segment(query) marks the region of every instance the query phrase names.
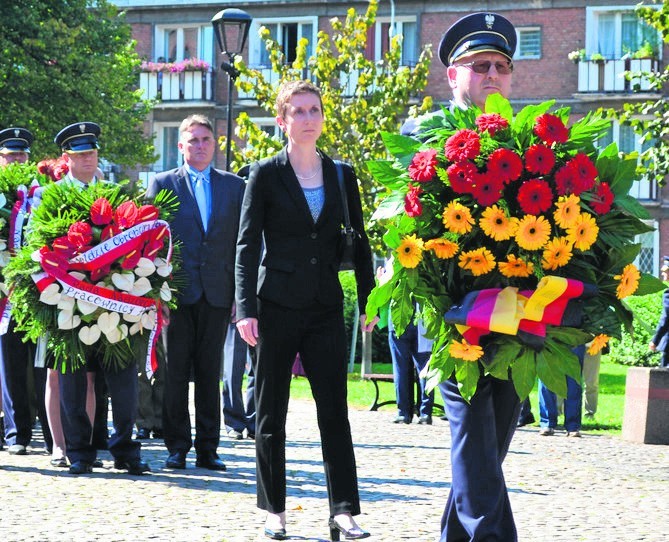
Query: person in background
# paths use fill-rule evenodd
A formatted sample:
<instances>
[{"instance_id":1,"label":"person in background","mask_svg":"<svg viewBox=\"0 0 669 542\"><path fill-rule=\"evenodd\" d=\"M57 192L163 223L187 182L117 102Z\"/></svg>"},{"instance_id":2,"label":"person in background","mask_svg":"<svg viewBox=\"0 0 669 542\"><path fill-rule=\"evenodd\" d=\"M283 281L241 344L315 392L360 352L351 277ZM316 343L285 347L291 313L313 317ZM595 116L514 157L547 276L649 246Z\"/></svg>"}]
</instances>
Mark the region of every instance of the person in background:
<instances>
[{"instance_id":1,"label":"person in background","mask_svg":"<svg viewBox=\"0 0 669 542\"><path fill-rule=\"evenodd\" d=\"M346 539L360 539L370 536L352 518L360 513L355 459L347 408L346 338L343 311L343 291L338 277L343 239L344 208L335 163L316 147L325 123L320 90L309 81L290 81L280 85L276 102L277 124L286 135L287 145L277 154L252 165L244 199L237 247L236 282L237 327L243 340L256 350L255 370L257 421L256 425L257 505L267 512L264 535L272 539L286 539L286 500L285 427L289 398L292 367L298 351L315 400L322 446L330 512L329 527L332 540L338 540L341 532ZM352 225L358 233L355 257L355 273L362 331L372 331L376 321L366 324L365 303L374 283L370 246L364 228L358 185L353 168L342 164L346 196ZM265 254L261 260L264 239Z\"/></svg>"},{"instance_id":2,"label":"person in background","mask_svg":"<svg viewBox=\"0 0 669 542\"><path fill-rule=\"evenodd\" d=\"M662 302L662 312L653 337L649 344L649 349L654 352L658 351L662 353L660 367L669 368L669 348L667 347L669 340L669 288L664 291ZM669 280L669 256L665 256L661 272L662 280L666 282Z\"/></svg>"},{"instance_id":3,"label":"person in background","mask_svg":"<svg viewBox=\"0 0 669 542\"><path fill-rule=\"evenodd\" d=\"M34 344L23 341L24 333L15 331L15 323L8 314L10 320L7 328L0 338L0 386L2 390L2 407L4 415L4 439L8 448L8 453L14 455L25 455L32 439L34 416L32 409L33 402L37 405L37 411L47 451L51 454L52 442L44 402L44 396L46 381L46 368L34 366L35 352ZM34 139L31 131L20 127L11 127L0 131L0 167L5 167L13 163L26 163L30 155L30 148ZM21 246L14 246L15 239L7 239L5 249L12 254ZM30 186L30 180L26 179L26 186Z\"/></svg>"},{"instance_id":4,"label":"person in background","mask_svg":"<svg viewBox=\"0 0 669 542\"><path fill-rule=\"evenodd\" d=\"M608 353L607 347L602 351L592 354L588 353L589 344L586 344L586 349L583 362L583 379L584 417L587 419L593 419L597 410L599 387L599 379L601 360L602 353Z\"/></svg>"},{"instance_id":5,"label":"person in background","mask_svg":"<svg viewBox=\"0 0 669 542\"><path fill-rule=\"evenodd\" d=\"M451 452L452 486L441 521L441 542L484 541L516 542L517 533L502 469L502 465L516 427L519 413L519 398L511 380L500 380L488 374L480 378L476 394L467 402L461 396L454 376L440 384L451 432ZM511 92L513 67L512 59L516 48L516 30L508 20L499 14L480 12L461 17L444 33L438 48L439 58L446 67L446 75L453 94L453 100L449 107L465 109L475 106L484 111L487 96L498 93L507 98ZM439 111L408 120L402 128L402 133L420 139L427 122L445 116Z\"/></svg>"},{"instance_id":6,"label":"person in background","mask_svg":"<svg viewBox=\"0 0 669 542\"><path fill-rule=\"evenodd\" d=\"M201 115L190 115L180 124L178 148L184 159L184 166L156 175L149 186L147 195L150 199L164 189L172 191L179 200L179 208L171 222L172 234L181 244L182 268L179 274L185 283L178 293L178 308L171 311L167 335L167 355L163 415L164 441L169 453L164 466L170 469L185 469L187 453L194 446L196 454L196 467L224 472L226 466L216 453L220 440L221 416L221 393L219 388L224 335L228 327L234 296L234 263L240 211L245 182L238 176L211 167L217 143L210 119ZM192 441L189 408L189 387L192 374L194 381L195 423L195 439Z\"/></svg>"}]
</instances>

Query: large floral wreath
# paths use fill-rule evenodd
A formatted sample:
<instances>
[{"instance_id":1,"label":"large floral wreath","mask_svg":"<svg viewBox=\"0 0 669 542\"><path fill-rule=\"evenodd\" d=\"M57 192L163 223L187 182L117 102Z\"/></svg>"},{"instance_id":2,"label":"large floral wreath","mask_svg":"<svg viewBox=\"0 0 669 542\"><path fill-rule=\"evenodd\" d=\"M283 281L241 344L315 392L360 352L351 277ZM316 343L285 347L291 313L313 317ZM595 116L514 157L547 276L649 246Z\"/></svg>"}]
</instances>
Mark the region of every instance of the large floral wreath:
<instances>
[{"instance_id":1,"label":"large floral wreath","mask_svg":"<svg viewBox=\"0 0 669 542\"><path fill-rule=\"evenodd\" d=\"M128 186L102 182L90 185L87 190L80 190L70 182L52 184L43 191L40 203L32 213L26 236L27 244L10 262L6 269L6 275L12 286L10 296L18 329L26 332L27 338L36 342L40 337L48 337L48 349L53 357L48 364L63 371L76 370L92 355L97 356L105 367L124 367L146 355L148 369L156 366L155 349L162 325L163 308L173 306L173 247L168 222L179 204L173 194L161 191L152 204L143 204L142 196Z\"/></svg>"},{"instance_id":2,"label":"large floral wreath","mask_svg":"<svg viewBox=\"0 0 669 542\"><path fill-rule=\"evenodd\" d=\"M573 348L590 342L590 353L598 352L611 337L620 337L621 324L631 329L632 314L623 301L626 296L648 294L665 287L657 278L640 272L633 263L640 250L634 236L652 230L641 220L649 217L641 205L628 193L636 176L636 155L622 156L614 143L599 152L593 143L607 131L608 121L591 114L568 126L569 108L550 111L554 101L525 107L515 117L508 101L498 95L488 97L485 114L476 108L444 110L425 123L421 141L396 134L382 134L393 160L368 163L374 177L391 191L373 217L389 223L384 240L394 255L393 278L375 288L368 300L367 315L374 315L388 302L395 327L400 334L413 317L415 303L430 335L435 340L427 374L432 386L455 374L462 396L469 401L475 392L480 375L487 374L504 379L511 377L520 398L528 396L537 376L552 390L566 396L566 375L580 380L580 367Z\"/></svg>"}]
</instances>

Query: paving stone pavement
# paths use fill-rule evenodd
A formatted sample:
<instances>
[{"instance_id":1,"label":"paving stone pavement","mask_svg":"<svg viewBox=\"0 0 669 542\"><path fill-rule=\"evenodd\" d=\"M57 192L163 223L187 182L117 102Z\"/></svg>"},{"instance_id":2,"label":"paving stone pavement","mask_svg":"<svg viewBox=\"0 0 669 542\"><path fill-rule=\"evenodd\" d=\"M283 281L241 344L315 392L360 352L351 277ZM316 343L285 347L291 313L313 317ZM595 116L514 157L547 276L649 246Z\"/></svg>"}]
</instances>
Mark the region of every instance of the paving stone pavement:
<instances>
[{"instance_id":1,"label":"paving stone pavement","mask_svg":"<svg viewBox=\"0 0 669 542\"><path fill-rule=\"evenodd\" d=\"M232 441L223 436L219 452L229 469L223 474L196 468L192 451L185 471L164 470L165 451L161 440L144 441L142 452L154 473L136 478L114 469L110 454L102 452L104 467L87 476L71 476L66 470L51 467L37 440L27 456L13 456L0 451L0 541L19 541L178 541L251 542L264 539L261 530L264 517L255 507L255 473L253 441ZM669 541L669 447L629 443L620 438L585 434L581 439L567 438L562 431L551 437L539 437L536 426L518 430L505 463L505 473L521 541L612 542ZM450 485L448 422L436 419L433 426L393 424L394 410L387 408L381 411L351 410L350 416L356 450L362 510L359 522L380 542L400 541L433 542L439 539L439 521ZM314 407L310 401L291 401L287 426L288 530L292 540L328 541L327 503Z\"/></svg>"}]
</instances>

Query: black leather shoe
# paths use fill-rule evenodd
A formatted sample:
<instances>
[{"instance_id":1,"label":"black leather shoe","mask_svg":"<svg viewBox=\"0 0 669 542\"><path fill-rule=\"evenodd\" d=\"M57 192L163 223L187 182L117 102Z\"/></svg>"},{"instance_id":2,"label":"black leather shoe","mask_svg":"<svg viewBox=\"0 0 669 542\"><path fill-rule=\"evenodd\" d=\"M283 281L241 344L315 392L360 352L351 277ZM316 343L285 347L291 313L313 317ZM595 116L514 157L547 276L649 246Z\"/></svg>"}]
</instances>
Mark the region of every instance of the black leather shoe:
<instances>
[{"instance_id":1,"label":"black leather shoe","mask_svg":"<svg viewBox=\"0 0 669 542\"><path fill-rule=\"evenodd\" d=\"M411 424L411 419L407 417L401 415L397 415L393 420L393 423L399 424L397 423Z\"/></svg>"},{"instance_id":2,"label":"black leather shoe","mask_svg":"<svg viewBox=\"0 0 669 542\"><path fill-rule=\"evenodd\" d=\"M146 472L150 472L151 470L148 464L140 459L138 457L137 459L123 460L114 460L114 468L120 470L126 470L129 474L134 475L141 475Z\"/></svg>"},{"instance_id":3,"label":"black leather shoe","mask_svg":"<svg viewBox=\"0 0 669 542\"><path fill-rule=\"evenodd\" d=\"M163 433L162 429L158 429L154 428L152 431L152 438L155 439L163 439Z\"/></svg>"},{"instance_id":4,"label":"black leather shoe","mask_svg":"<svg viewBox=\"0 0 669 542\"><path fill-rule=\"evenodd\" d=\"M428 425L432 425L432 416L430 415L424 415L419 417L418 423L419 425L423 424Z\"/></svg>"},{"instance_id":5,"label":"black leather shoe","mask_svg":"<svg viewBox=\"0 0 669 542\"><path fill-rule=\"evenodd\" d=\"M331 541L340 541L340 533L343 534L346 540L356 540L370 537L370 533L359 528L355 528L350 530L347 530L338 523L334 518L330 518L329 523L330 535Z\"/></svg>"},{"instance_id":6,"label":"black leather shoe","mask_svg":"<svg viewBox=\"0 0 669 542\"><path fill-rule=\"evenodd\" d=\"M86 461L80 460L82 461L76 461L70 465L69 469L69 473L76 475L87 474L92 473L92 465Z\"/></svg>"},{"instance_id":7,"label":"black leather shoe","mask_svg":"<svg viewBox=\"0 0 669 542\"><path fill-rule=\"evenodd\" d=\"M150 430L146 428L138 428L136 435L136 439L139 440L145 440L150 439Z\"/></svg>"},{"instance_id":8,"label":"black leather shoe","mask_svg":"<svg viewBox=\"0 0 669 542\"><path fill-rule=\"evenodd\" d=\"M187 453L182 451L178 451L169 455L165 463L166 468L171 469L186 469L186 457Z\"/></svg>"},{"instance_id":9,"label":"black leather shoe","mask_svg":"<svg viewBox=\"0 0 669 542\"><path fill-rule=\"evenodd\" d=\"M196 467L205 468L205 469L221 471L226 471L227 469L225 465L215 452L203 452L200 454L198 454L196 461Z\"/></svg>"},{"instance_id":10,"label":"black leather shoe","mask_svg":"<svg viewBox=\"0 0 669 542\"><path fill-rule=\"evenodd\" d=\"M519 419L517 423L517 427L523 427L527 425L534 424L536 420L532 413L530 411L529 415L523 417Z\"/></svg>"}]
</instances>

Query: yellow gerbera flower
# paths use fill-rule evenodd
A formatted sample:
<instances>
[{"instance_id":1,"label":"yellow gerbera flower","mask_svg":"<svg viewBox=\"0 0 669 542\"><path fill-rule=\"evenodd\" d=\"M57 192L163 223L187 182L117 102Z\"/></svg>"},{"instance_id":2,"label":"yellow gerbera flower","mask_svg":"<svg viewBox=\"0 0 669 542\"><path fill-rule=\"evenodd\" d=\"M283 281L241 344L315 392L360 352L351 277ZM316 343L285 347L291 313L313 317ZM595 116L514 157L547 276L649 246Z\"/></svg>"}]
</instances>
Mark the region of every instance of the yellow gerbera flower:
<instances>
[{"instance_id":1,"label":"yellow gerbera flower","mask_svg":"<svg viewBox=\"0 0 669 542\"><path fill-rule=\"evenodd\" d=\"M567 264L570 260L572 256L572 249L571 242L565 237L556 237L548 242L544 249L542 261L542 268L546 270L554 270Z\"/></svg>"},{"instance_id":2,"label":"yellow gerbera flower","mask_svg":"<svg viewBox=\"0 0 669 542\"><path fill-rule=\"evenodd\" d=\"M401 265L406 268L416 268L422 259L424 247L422 239L416 237L416 235L411 235L404 238L397 249L398 257Z\"/></svg>"},{"instance_id":3,"label":"yellow gerbera flower","mask_svg":"<svg viewBox=\"0 0 669 542\"><path fill-rule=\"evenodd\" d=\"M618 299L622 299L631 295L637 290L640 278L640 273L634 264L627 264L623 270L621 275L615 275L613 279L621 281L617 287L616 292Z\"/></svg>"},{"instance_id":4,"label":"yellow gerbera flower","mask_svg":"<svg viewBox=\"0 0 669 542\"><path fill-rule=\"evenodd\" d=\"M561 196L556 204L556 209L554 212L554 217L556 224L564 229L566 229L572 226L580 213L580 198L573 194L566 196Z\"/></svg>"},{"instance_id":5,"label":"yellow gerbera flower","mask_svg":"<svg viewBox=\"0 0 669 542\"><path fill-rule=\"evenodd\" d=\"M434 239L431 239L426 242L424 246L425 250L432 250L439 259L448 259L453 257L458 252L459 248L457 243L441 238Z\"/></svg>"},{"instance_id":6,"label":"yellow gerbera flower","mask_svg":"<svg viewBox=\"0 0 669 542\"><path fill-rule=\"evenodd\" d=\"M532 262L528 262L511 254L507 255L507 262L498 262L498 268L501 274L507 278L516 277L529 277L534 271L534 265Z\"/></svg>"},{"instance_id":7,"label":"yellow gerbera flower","mask_svg":"<svg viewBox=\"0 0 669 542\"><path fill-rule=\"evenodd\" d=\"M508 218L504 210L495 205L492 205L484 210L479 221L479 226L486 235L497 241L502 241L510 239L515 233L517 226L517 218Z\"/></svg>"},{"instance_id":8,"label":"yellow gerbera flower","mask_svg":"<svg viewBox=\"0 0 669 542\"><path fill-rule=\"evenodd\" d=\"M526 250L537 250L542 248L548 241L550 234L551 226L547 219L543 216L525 215L518 223L518 227L515 235L516 241L520 247Z\"/></svg>"},{"instance_id":9,"label":"yellow gerbera flower","mask_svg":"<svg viewBox=\"0 0 669 542\"><path fill-rule=\"evenodd\" d=\"M462 342L454 341L449 345L449 354L453 357L467 361L475 361L483 356L483 349L478 345L470 345L464 338Z\"/></svg>"},{"instance_id":10,"label":"yellow gerbera flower","mask_svg":"<svg viewBox=\"0 0 669 542\"><path fill-rule=\"evenodd\" d=\"M462 253L459 258L459 267L471 271L474 276L478 276L483 275L491 271L496 265L495 259L491 251L486 248L482 247L477 249Z\"/></svg>"},{"instance_id":11,"label":"yellow gerbera flower","mask_svg":"<svg viewBox=\"0 0 669 542\"><path fill-rule=\"evenodd\" d=\"M601 351L605 347L608 342L610 338L607 334L599 334L592 339L586 352L590 355L595 355Z\"/></svg>"},{"instance_id":12,"label":"yellow gerbera flower","mask_svg":"<svg viewBox=\"0 0 669 542\"><path fill-rule=\"evenodd\" d=\"M581 213L577 218L572 226L567 229L567 238L573 243L574 247L582 251L588 250L597 239L599 230L594 217L588 213Z\"/></svg>"},{"instance_id":13,"label":"yellow gerbera flower","mask_svg":"<svg viewBox=\"0 0 669 542\"><path fill-rule=\"evenodd\" d=\"M461 234L468 233L472 228L474 221L468 208L456 201L453 201L448 204L443 213L443 224L450 232Z\"/></svg>"}]
</instances>

